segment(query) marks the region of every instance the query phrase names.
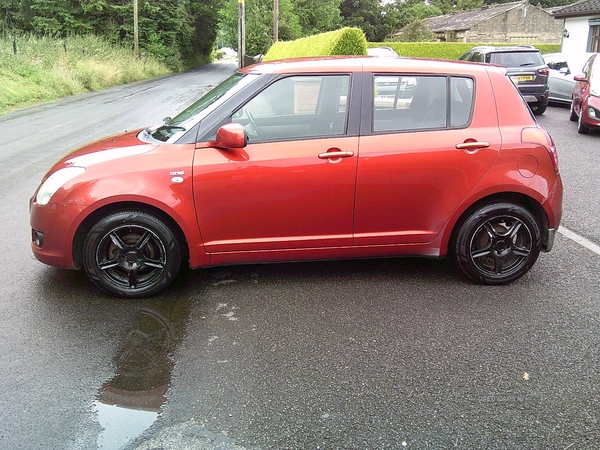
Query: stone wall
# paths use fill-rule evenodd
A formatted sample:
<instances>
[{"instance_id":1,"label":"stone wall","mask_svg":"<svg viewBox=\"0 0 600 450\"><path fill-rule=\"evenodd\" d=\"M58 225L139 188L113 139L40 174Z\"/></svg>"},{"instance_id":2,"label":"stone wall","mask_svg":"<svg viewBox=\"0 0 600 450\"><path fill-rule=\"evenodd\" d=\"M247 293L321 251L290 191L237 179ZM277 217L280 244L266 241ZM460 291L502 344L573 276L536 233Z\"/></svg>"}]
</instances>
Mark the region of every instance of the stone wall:
<instances>
[{"instance_id":1,"label":"stone wall","mask_svg":"<svg viewBox=\"0 0 600 450\"><path fill-rule=\"evenodd\" d=\"M461 42L479 42L525 44L542 43L561 43L563 25L561 20L557 20L552 16L540 8L530 5L526 8L522 7L516 8L496 17L489 19L484 22L474 26L466 32Z\"/></svg>"}]
</instances>

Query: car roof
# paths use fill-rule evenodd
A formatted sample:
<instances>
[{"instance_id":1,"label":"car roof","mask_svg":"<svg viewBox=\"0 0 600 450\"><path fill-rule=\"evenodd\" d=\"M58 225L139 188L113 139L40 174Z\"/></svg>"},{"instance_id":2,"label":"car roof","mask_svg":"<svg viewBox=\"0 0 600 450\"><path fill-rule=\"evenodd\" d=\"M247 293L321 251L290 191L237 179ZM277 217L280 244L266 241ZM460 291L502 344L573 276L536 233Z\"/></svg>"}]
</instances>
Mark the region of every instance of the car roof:
<instances>
[{"instance_id":1,"label":"car roof","mask_svg":"<svg viewBox=\"0 0 600 450\"><path fill-rule=\"evenodd\" d=\"M514 52L518 51L529 52L540 52L536 47L527 45L522 46L498 46L500 47L492 46L478 46L471 49L470 51L478 51L487 53L496 52Z\"/></svg>"},{"instance_id":2,"label":"car roof","mask_svg":"<svg viewBox=\"0 0 600 450\"><path fill-rule=\"evenodd\" d=\"M267 74L296 73L356 72L394 72L399 71L413 73L452 73L472 74L485 71L495 66L484 66L472 62L400 57L396 58L385 58L364 56L338 57L328 57L287 59L265 62L247 67L240 71L247 73ZM498 66L497 70L505 70Z\"/></svg>"},{"instance_id":3,"label":"car roof","mask_svg":"<svg viewBox=\"0 0 600 450\"><path fill-rule=\"evenodd\" d=\"M563 52L558 52L556 53L550 53L542 55L545 61L563 62L567 63L569 68L572 73L577 73L582 72L583 68L585 64L594 53L592 52Z\"/></svg>"}]
</instances>

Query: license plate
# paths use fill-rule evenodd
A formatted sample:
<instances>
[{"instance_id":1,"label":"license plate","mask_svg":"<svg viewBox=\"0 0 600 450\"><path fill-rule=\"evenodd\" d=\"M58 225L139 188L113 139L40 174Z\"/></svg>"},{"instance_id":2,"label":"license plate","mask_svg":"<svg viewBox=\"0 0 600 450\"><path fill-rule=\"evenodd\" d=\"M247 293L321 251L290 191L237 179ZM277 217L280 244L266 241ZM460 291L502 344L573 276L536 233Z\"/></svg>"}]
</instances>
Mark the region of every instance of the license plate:
<instances>
[{"instance_id":1,"label":"license plate","mask_svg":"<svg viewBox=\"0 0 600 450\"><path fill-rule=\"evenodd\" d=\"M527 81L531 81L533 80L533 76L531 75L522 75L520 76L511 76L511 79L516 82Z\"/></svg>"}]
</instances>

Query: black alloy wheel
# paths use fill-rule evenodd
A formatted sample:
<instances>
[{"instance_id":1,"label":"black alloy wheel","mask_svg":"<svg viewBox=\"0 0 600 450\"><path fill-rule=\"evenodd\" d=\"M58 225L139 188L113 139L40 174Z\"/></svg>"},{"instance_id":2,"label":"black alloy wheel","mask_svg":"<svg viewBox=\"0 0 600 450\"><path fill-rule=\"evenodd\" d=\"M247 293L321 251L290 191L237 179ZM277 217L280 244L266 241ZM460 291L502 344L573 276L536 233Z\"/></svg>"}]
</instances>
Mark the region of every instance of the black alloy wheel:
<instances>
[{"instance_id":1,"label":"black alloy wheel","mask_svg":"<svg viewBox=\"0 0 600 450\"><path fill-rule=\"evenodd\" d=\"M575 109L575 103L574 99L572 99L570 107L570 115L569 117L570 121L575 122L578 120L578 115Z\"/></svg>"},{"instance_id":2,"label":"black alloy wheel","mask_svg":"<svg viewBox=\"0 0 600 450\"><path fill-rule=\"evenodd\" d=\"M589 126L583 122L583 117L585 113L583 106L580 109L578 120L578 127L577 129L578 133L582 134L586 134L589 130Z\"/></svg>"},{"instance_id":3,"label":"black alloy wheel","mask_svg":"<svg viewBox=\"0 0 600 450\"><path fill-rule=\"evenodd\" d=\"M83 247L83 263L88 276L96 285L109 294L126 298L137 298L151 296L165 289L172 281L177 274L181 263L181 251L179 243L173 231L158 217L142 211L120 211L106 216L93 226L86 237Z\"/></svg>"},{"instance_id":4,"label":"black alloy wheel","mask_svg":"<svg viewBox=\"0 0 600 450\"><path fill-rule=\"evenodd\" d=\"M519 278L529 271L538 258L541 247L541 233L540 228L534 216L526 209L518 205L510 203L487 204L473 211L459 226L454 243L454 254L459 270L468 278L478 283L496 285L507 284Z\"/></svg>"},{"instance_id":5,"label":"black alloy wheel","mask_svg":"<svg viewBox=\"0 0 600 450\"><path fill-rule=\"evenodd\" d=\"M547 108L547 104L544 104L540 102L537 103L529 105L531 109L535 116L536 115L541 115L545 112Z\"/></svg>"}]
</instances>

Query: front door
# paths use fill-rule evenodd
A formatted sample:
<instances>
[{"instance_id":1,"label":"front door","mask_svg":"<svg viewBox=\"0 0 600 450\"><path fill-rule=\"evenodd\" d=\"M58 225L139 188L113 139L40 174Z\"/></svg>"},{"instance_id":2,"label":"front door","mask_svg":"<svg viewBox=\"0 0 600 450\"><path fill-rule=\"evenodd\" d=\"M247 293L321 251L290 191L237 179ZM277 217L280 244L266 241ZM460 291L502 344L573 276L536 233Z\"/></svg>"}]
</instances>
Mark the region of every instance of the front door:
<instances>
[{"instance_id":1,"label":"front door","mask_svg":"<svg viewBox=\"0 0 600 450\"><path fill-rule=\"evenodd\" d=\"M244 124L250 141L244 149L197 148L194 162L194 197L199 225L206 251L211 253L273 250L344 246L352 245L352 221L358 149L358 137L346 135L347 106L350 77L346 75L328 75L324 76L292 76L276 81L232 114L231 121Z\"/></svg>"}]
</instances>

